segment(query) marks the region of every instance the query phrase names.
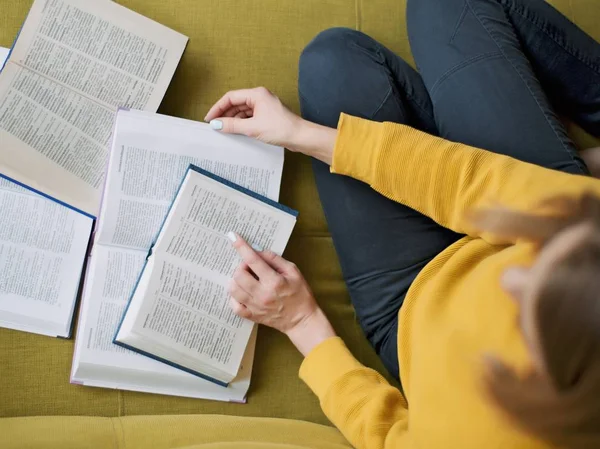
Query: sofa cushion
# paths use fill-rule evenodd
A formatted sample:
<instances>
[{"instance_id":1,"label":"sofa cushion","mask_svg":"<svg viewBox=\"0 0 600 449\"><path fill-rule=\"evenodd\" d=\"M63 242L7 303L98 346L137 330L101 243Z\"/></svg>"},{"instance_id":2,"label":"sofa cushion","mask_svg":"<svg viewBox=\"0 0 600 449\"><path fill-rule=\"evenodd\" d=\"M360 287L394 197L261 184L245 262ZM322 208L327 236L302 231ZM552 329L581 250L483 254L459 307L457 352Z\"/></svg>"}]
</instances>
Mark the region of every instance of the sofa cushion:
<instances>
[{"instance_id":1,"label":"sofa cushion","mask_svg":"<svg viewBox=\"0 0 600 449\"><path fill-rule=\"evenodd\" d=\"M160 110L167 114L201 121L213 102L229 89L260 85L266 85L294 110L298 111L297 92L297 61L302 48L321 30L335 26L357 28L371 35L411 61L404 16L406 0L306 0L296 1L274 0L118 0L124 5L189 36L190 41ZM252 384L247 405L231 404L77 386L68 384L74 340L59 340L0 328L0 416L75 415L121 416L128 415L202 413L293 418L327 424L316 399L296 375L302 359L285 337L270 329L260 328ZM309 160L303 156L287 153L280 201L300 211L299 221L285 256L298 264L313 288L319 301L350 348L362 362L382 372L384 369L358 327L343 281L315 188ZM554 0L553 3L600 41L600 8L596 0ZM0 16L0 46L10 46L33 0L4 2ZM595 142L571 124L569 128L583 146L590 146Z\"/></svg>"},{"instance_id":2,"label":"sofa cushion","mask_svg":"<svg viewBox=\"0 0 600 449\"><path fill-rule=\"evenodd\" d=\"M39 417L7 418L0 420L0 446L4 449L121 449L222 449L245 448L300 449L309 447L315 449L347 449L351 447L337 430L330 427L299 421L268 418L246 418L217 415L168 415L164 416L136 416L113 418L67 416L63 417Z\"/></svg>"}]
</instances>

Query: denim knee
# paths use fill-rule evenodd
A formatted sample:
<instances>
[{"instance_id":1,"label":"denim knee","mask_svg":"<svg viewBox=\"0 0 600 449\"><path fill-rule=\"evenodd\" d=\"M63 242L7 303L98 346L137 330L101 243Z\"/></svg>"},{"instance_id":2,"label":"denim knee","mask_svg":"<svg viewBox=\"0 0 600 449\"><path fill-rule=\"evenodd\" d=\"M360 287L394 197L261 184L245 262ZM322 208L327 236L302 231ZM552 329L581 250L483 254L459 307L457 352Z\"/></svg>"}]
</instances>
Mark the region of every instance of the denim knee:
<instances>
[{"instance_id":1,"label":"denim knee","mask_svg":"<svg viewBox=\"0 0 600 449\"><path fill-rule=\"evenodd\" d=\"M366 49L365 44L373 40L368 36L356 30L345 28L332 28L321 32L311 41L303 51L299 60L299 67L298 88L302 113L307 118L311 118L313 110L318 110L320 120L324 120L328 126L335 126L340 113L340 106L348 100L336 97L340 95L352 95L352 90L356 89L353 82L349 83L349 72L356 68L355 64L358 58L364 58Z\"/></svg>"},{"instance_id":2,"label":"denim knee","mask_svg":"<svg viewBox=\"0 0 600 449\"><path fill-rule=\"evenodd\" d=\"M340 64L345 58L344 53L354 50L347 44L356 42L366 37L363 33L349 28L330 28L319 33L305 48L301 54L299 61L299 90L302 95L310 95L314 85L327 76L334 75L337 71L345 69Z\"/></svg>"}]
</instances>

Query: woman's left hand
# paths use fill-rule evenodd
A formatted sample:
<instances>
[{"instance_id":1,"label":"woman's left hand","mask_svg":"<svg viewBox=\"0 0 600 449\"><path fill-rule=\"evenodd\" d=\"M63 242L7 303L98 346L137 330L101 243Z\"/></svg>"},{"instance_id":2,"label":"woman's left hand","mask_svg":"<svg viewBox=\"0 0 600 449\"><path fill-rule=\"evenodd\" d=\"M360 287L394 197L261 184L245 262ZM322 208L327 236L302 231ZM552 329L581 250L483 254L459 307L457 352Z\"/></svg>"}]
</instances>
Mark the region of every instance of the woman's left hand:
<instances>
[{"instance_id":1,"label":"woman's left hand","mask_svg":"<svg viewBox=\"0 0 600 449\"><path fill-rule=\"evenodd\" d=\"M215 130L225 133L242 134L259 140L266 143L285 147L293 151L298 152L311 156L331 165L333 152L337 135L337 130L303 120L284 106L280 99L264 87L259 88L230 91L221 98L210 110L205 118Z\"/></svg>"},{"instance_id":2,"label":"woman's left hand","mask_svg":"<svg viewBox=\"0 0 600 449\"><path fill-rule=\"evenodd\" d=\"M319 307L308 284L295 264L270 251L257 252L237 234L229 234L230 239L235 238L233 245L243 261L235 271L230 284L231 306L236 315L276 329L287 335L301 352L306 355L317 343L336 335L329 322Z\"/></svg>"}]
</instances>

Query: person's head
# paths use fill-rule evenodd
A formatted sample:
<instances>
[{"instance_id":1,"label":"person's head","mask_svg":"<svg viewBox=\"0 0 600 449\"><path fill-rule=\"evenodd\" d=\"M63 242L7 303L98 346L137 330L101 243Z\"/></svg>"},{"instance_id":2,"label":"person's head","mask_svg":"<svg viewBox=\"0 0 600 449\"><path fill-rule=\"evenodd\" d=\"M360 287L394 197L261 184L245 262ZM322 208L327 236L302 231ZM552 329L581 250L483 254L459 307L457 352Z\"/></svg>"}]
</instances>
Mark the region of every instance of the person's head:
<instances>
[{"instance_id":1,"label":"person's head","mask_svg":"<svg viewBox=\"0 0 600 449\"><path fill-rule=\"evenodd\" d=\"M525 373L516 371L498 359L488 358L484 387L492 401L521 428L555 445L572 449L600 447L600 198L587 193L580 198L555 198L545 203L553 212L539 215L530 215L502 209L490 209L475 213L472 218L476 227L512 241L525 240L538 246L537 259L531 267L514 267L507 269L501 280L502 286L515 300L519 309L518 323L531 358L531 368Z\"/></svg>"}]
</instances>

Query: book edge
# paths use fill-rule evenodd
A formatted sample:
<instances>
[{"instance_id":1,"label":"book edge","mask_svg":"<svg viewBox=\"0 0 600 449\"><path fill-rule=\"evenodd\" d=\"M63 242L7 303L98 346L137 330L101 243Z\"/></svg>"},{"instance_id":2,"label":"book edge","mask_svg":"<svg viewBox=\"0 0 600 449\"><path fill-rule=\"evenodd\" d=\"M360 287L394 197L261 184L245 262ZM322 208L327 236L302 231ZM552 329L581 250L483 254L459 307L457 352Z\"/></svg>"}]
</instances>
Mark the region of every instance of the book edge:
<instances>
[{"instance_id":1,"label":"book edge","mask_svg":"<svg viewBox=\"0 0 600 449\"><path fill-rule=\"evenodd\" d=\"M140 354L165 364L201 378L216 384L223 387L228 387L229 383L224 382L194 370L188 368L160 357L147 352L138 348L136 348L128 344L113 340L113 344L117 345L124 348Z\"/></svg>"},{"instance_id":2,"label":"book edge","mask_svg":"<svg viewBox=\"0 0 600 449\"><path fill-rule=\"evenodd\" d=\"M299 212L296 210L284 205L265 196L257 193L249 189L244 187L203 169L191 163L188 168L188 172L193 171L198 173L227 186L235 190L245 194L283 212L287 213L297 219Z\"/></svg>"}]
</instances>

